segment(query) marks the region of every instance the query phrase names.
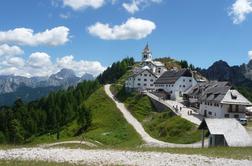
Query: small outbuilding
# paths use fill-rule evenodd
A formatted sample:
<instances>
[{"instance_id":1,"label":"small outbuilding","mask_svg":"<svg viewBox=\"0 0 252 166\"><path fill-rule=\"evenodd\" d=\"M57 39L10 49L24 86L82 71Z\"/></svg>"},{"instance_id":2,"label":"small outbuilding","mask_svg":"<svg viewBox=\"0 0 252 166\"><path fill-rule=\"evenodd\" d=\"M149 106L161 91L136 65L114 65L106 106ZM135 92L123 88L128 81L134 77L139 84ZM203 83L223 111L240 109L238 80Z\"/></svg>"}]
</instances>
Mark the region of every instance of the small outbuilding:
<instances>
[{"instance_id":1,"label":"small outbuilding","mask_svg":"<svg viewBox=\"0 0 252 166\"><path fill-rule=\"evenodd\" d=\"M235 119L229 118L218 119L214 119L206 118L201 123L199 127L200 130L202 130L202 147L204 147L204 141L205 131L208 131L209 139L209 146L224 146L237 147L241 147L252 146L252 140L251 138L244 127Z\"/></svg>"}]
</instances>

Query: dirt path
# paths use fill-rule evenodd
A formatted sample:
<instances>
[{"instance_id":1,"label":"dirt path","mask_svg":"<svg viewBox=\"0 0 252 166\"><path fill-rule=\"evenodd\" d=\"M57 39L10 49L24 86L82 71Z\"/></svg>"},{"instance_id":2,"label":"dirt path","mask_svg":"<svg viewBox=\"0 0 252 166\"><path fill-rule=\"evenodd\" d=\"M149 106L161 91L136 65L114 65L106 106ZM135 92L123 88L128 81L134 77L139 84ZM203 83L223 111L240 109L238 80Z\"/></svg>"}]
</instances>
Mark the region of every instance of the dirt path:
<instances>
[{"instance_id":1,"label":"dirt path","mask_svg":"<svg viewBox=\"0 0 252 166\"><path fill-rule=\"evenodd\" d=\"M176 144L160 141L150 136L144 129L141 123L134 117L131 114L127 109L124 104L116 100L114 96L110 90L110 86L112 85L105 85L105 91L108 96L114 101L117 107L122 113L127 122L132 125L137 132L141 136L143 140L147 145L147 146L166 147L191 147L195 148L197 147L201 147L201 143L200 142L192 144Z\"/></svg>"},{"instance_id":2,"label":"dirt path","mask_svg":"<svg viewBox=\"0 0 252 166\"><path fill-rule=\"evenodd\" d=\"M37 160L41 161L62 162L66 162L76 164L99 165L137 165L152 166L154 165L159 166L172 165L176 166L187 165L185 166L197 165L212 166L210 165L223 166L236 166L240 165L245 166L252 166L252 161L244 160L239 160L216 158L206 157L198 155L187 155L175 154L156 152L140 152L126 151L104 150L91 150L77 149L55 148L44 149L42 148L19 148L21 149L0 150L0 160Z\"/></svg>"},{"instance_id":3,"label":"dirt path","mask_svg":"<svg viewBox=\"0 0 252 166\"><path fill-rule=\"evenodd\" d=\"M46 148L55 146L65 144L79 144L86 145L90 147L96 147L98 146L90 142L84 141L64 141L62 142L57 142L49 144L43 144L38 146L42 148L46 147Z\"/></svg>"}]
</instances>

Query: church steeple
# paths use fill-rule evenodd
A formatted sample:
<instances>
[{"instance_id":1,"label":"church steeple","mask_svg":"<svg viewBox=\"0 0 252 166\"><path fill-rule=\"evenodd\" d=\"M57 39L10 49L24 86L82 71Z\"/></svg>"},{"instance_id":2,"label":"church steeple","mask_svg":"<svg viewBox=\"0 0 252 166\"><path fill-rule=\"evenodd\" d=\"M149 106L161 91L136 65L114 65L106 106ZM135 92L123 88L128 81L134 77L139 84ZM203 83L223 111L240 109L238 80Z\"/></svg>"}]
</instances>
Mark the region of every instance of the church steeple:
<instances>
[{"instance_id":1,"label":"church steeple","mask_svg":"<svg viewBox=\"0 0 252 166\"><path fill-rule=\"evenodd\" d=\"M149 46L148 43L147 43L142 53L142 61L151 61L152 59L152 54L150 48L149 50Z\"/></svg>"}]
</instances>

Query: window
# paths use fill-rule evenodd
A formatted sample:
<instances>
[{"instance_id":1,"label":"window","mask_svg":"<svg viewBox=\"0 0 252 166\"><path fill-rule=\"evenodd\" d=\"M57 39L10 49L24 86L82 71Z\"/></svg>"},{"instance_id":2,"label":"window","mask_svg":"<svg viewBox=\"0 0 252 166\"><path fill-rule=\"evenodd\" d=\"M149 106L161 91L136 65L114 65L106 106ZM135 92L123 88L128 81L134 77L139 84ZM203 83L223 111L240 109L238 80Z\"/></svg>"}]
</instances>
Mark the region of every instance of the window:
<instances>
[{"instance_id":1,"label":"window","mask_svg":"<svg viewBox=\"0 0 252 166\"><path fill-rule=\"evenodd\" d=\"M181 85L178 86L181 87Z\"/></svg>"},{"instance_id":2,"label":"window","mask_svg":"<svg viewBox=\"0 0 252 166\"><path fill-rule=\"evenodd\" d=\"M140 77L138 80L139 81L141 81Z\"/></svg>"},{"instance_id":3,"label":"window","mask_svg":"<svg viewBox=\"0 0 252 166\"><path fill-rule=\"evenodd\" d=\"M237 104L235 108L236 112L239 112L239 106Z\"/></svg>"},{"instance_id":4,"label":"window","mask_svg":"<svg viewBox=\"0 0 252 166\"><path fill-rule=\"evenodd\" d=\"M224 114L225 118L229 118L230 117L229 114L225 114L225 116Z\"/></svg>"},{"instance_id":5,"label":"window","mask_svg":"<svg viewBox=\"0 0 252 166\"><path fill-rule=\"evenodd\" d=\"M150 79L151 82L153 82L153 79Z\"/></svg>"},{"instance_id":6,"label":"window","mask_svg":"<svg viewBox=\"0 0 252 166\"><path fill-rule=\"evenodd\" d=\"M185 85L182 86L185 88Z\"/></svg>"},{"instance_id":7,"label":"window","mask_svg":"<svg viewBox=\"0 0 252 166\"><path fill-rule=\"evenodd\" d=\"M147 74L144 74L144 76L147 76Z\"/></svg>"},{"instance_id":8,"label":"window","mask_svg":"<svg viewBox=\"0 0 252 166\"><path fill-rule=\"evenodd\" d=\"M185 79L183 79L183 82L185 82Z\"/></svg>"},{"instance_id":9,"label":"window","mask_svg":"<svg viewBox=\"0 0 252 166\"><path fill-rule=\"evenodd\" d=\"M144 86L147 86L147 84L144 84Z\"/></svg>"},{"instance_id":10,"label":"window","mask_svg":"<svg viewBox=\"0 0 252 166\"><path fill-rule=\"evenodd\" d=\"M235 114L234 117L235 118L239 118L239 114Z\"/></svg>"},{"instance_id":11,"label":"window","mask_svg":"<svg viewBox=\"0 0 252 166\"><path fill-rule=\"evenodd\" d=\"M189 78L189 82L192 82L191 78L190 80Z\"/></svg>"},{"instance_id":12,"label":"window","mask_svg":"<svg viewBox=\"0 0 252 166\"><path fill-rule=\"evenodd\" d=\"M145 83L147 80L148 79L144 79Z\"/></svg>"},{"instance_id":13,"label":"window","mask_svg":"<svg viewBox=\"0 0 252 166\"><path fill-rule=\"evenodd\" d=\"M210 111L207 113L210 115L212 115L212 112Z\"/></svg>"},{"instance_id":14,"label":"window","mask_svg":"<svg viewBox=\"0 0 252 166\"><path fill-rule=\"evenodd\" d=\"M233 110L233 109L232 105L229 105L229 112L232 112Z\"/></svg>"},{"instance_id":15,"label":"window","mask_svg":"<svg viewBox=\"0 0 252 166\"><path fill-rule=\"evenodd\" d=\"M141 86L141 84L139 83L136 85Z\"/></svg>"},{"instance_id":16,"label":"window","mask_svg":"<svg viewBox=\"0 0 252 166\"><path fill-rule=\"evenodd\" d=\"M149 77L151 77L151 74L149 74Z\"/></svg>"},{"instance_id":17,"label":"window","mask_svg":"<svg viewBox=\"0 0 252 166\"><path fill-rule=\"evenodd\" d=\"M150 84L151 88L153 85L154 84Z\"/></svg>"}]
</instances>

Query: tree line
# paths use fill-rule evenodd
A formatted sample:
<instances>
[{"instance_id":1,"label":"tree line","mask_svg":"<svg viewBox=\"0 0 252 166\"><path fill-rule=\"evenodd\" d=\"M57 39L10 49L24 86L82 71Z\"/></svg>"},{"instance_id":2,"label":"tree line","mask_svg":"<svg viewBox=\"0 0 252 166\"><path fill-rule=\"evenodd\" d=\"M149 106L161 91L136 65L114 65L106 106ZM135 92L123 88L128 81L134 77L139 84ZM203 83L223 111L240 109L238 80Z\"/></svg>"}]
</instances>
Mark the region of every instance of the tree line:
<instances>
[{"instance_id":1,"label":"tree line","mask_svg":"<svg viewBox=\"0 0 252 166\"><path fill-rule=\"evenodd\" d=\"M100 87L100 83L96 80L94 81L85 81L79 84L75 87L70 87L66 90L59 90L59 91L50 93L47 97L44 97L39 100L30 102L26 104L21 99L17 99L13 106L9 107L5 106L0 107L0 143L15 143L13 144L29 142L35 136L42 135L48 133L57 133L57 138L60 138L59 132L61 128L76 118L80 125L80 130L77 132L82 132L86 130L91 124L91 114L89 110L82 103L96 90Z\"/></svg>"},{"instance_id":2,"label":"tree line","mask_svg":"<svg viewBox=\"0 0 252 166\"><path fill-rule=\"evenodd\" d=\"M114 83L130 69L135 63L133 58L126 58L121 61L116 62L111 65L111 67L109 67L101 74L97 77L97 78L101 84Z\"/></svg>"}]
</instances>

